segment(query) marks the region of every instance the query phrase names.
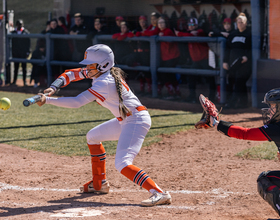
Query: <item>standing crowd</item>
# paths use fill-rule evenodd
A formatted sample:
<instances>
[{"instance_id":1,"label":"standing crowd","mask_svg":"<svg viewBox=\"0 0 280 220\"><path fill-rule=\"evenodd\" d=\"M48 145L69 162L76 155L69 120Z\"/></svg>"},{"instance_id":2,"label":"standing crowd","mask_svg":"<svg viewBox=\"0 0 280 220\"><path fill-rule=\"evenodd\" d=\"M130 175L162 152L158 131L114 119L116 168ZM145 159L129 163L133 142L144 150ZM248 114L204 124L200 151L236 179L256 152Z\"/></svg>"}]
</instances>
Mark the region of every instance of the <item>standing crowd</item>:
<instances>
[{"instance_id":1,"label":"standing crowd","mask_svg":"<svg viewBox=\"0 0 280 220\"><path fill-rule=\"evenodd\" d=\"M238 14L234 11L229 18L223 13L219 18L214 11L207 17L204 11L199 17L193 12L189 18L184 11L179 18L174 17L174 12L170 18L166 15L153 12L150 16L150 25L146 15L139 16L137 22L126 21L125 17L116 15L114 23L108 23L103 17L95 17L92 21L86 20L82 13L75 13L72 19L68 13L66 17L53 18L46 23L46 27L41 33L80 35L86 35L86 40L75 40L53 39L53 59L60 61L80 61L84 57L84 52L93 42L93 38L97 35L112 35L112 41L104 42L111 47L114 52L116 64L132 66L150 66L150 46L148 41L129 41L129 39L135 37L166 36L191 37L223 37L227 39L224 61L219 59L220 52L211 43L203 42L160 42L160 67L181 67L195 69L215 69L218 63L223 62L223 66L227 73L227 99L226 108L242 108L248 106L247 88L246 84L251 75L251 35L248 18L245 13ZM158 73L158 96L167 99L181 98L180 83L187 83L189 92L186 101L193 103L197 102L196 85L200 83L205 84L209 91L208 96L211 100L217 100L217 90L218 82L215 76L203 76L194 74L183 75L172 73ZM31 54L29 38L12 38L12 55L16 58L26 58ZM47 72L45 65L33 64L31 79L35 81L34 87L46 85ZM139 71L137 76L142 94L152 94L152 82L150 72ZM45 57L46 43L44 39L38 39L35 49L32 53L32 59L41 59ZM15 29L11 34L28 34L29 32L24 28L22 20L17 20ZM56 78L60 72L70 68L68 66L52 66L52 77ZM20 63L15 63L13 83L6 80L6 84L16 84L19 67ZM21 63L23 74L23 81L26 85L26 63ZM168 94L162 92L165 86Z\"/></svg>"}]
</instances>

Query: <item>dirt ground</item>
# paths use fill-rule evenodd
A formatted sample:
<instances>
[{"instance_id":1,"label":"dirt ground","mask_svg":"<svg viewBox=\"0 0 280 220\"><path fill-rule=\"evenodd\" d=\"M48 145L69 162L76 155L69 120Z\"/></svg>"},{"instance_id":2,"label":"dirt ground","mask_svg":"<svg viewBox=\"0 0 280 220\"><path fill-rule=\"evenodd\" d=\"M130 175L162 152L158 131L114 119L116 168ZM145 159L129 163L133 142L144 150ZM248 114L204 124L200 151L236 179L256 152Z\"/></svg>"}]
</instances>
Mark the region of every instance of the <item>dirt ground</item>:
<instances>
[{"instance_id":1,"label":"dirt ground","mask_svg":"<svg viewBox=\"0 0 280 220\"><path fill-rule=\"evenodd\" d=\"M140 206L140 202L150 196L148 192L133 183L117 172L114 166L114 156L107 156L107 178L111 186L111 192L106 195L81 194L78 188L91 179L91 172L90 157L73 157L59 156L49 153L36 152L5 144L0 144L0 219L28 219L32 220L43 219L136 219L205 219L220 220L235 219L239 220L279 219L278 215L258 194L256 180L261 171L276 170L280 163L276 161L243 159L235 156L239 151L261 144L257 142L232 139L218 132L214 129L198 130L193 129L173 135L162 135L162 141L151 146L143 148L133 163L146 171L151 178L164 190L169 191L172 197L172 204L149 208ZM258 109L251 109L223 111L222 119L244 127L257 127L263 125ZM197 104L189 104L182 102L173 102L143 97L141 102L151 108L178 109L201 112L201 107Z\"/></svg>"}]
</instances>

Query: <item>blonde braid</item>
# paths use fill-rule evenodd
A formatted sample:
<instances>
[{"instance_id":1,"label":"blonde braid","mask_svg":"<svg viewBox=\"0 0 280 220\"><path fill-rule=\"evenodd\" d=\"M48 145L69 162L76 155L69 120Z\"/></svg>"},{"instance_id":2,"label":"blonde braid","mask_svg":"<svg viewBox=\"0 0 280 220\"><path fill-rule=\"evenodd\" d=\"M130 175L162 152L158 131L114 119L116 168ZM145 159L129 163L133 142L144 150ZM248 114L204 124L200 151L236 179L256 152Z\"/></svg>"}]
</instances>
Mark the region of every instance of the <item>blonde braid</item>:
<instances>
[{"instance_id":1,"label":"blonde braid","mask_svg":"<svg viewBox=\"0 0 280 220\"><path fill-rule=\"evenodd\" d=\"M125 119L127 115L128 114L132 114L132 113L126 106L123 102L122 91L122 85L121 80L125 78L125 72L121 70L122 69L116 67L112 67L110 72L113 77L114 77L117 91L119 98L119 111L122 118Z\"/></svg>"}]
</instances>

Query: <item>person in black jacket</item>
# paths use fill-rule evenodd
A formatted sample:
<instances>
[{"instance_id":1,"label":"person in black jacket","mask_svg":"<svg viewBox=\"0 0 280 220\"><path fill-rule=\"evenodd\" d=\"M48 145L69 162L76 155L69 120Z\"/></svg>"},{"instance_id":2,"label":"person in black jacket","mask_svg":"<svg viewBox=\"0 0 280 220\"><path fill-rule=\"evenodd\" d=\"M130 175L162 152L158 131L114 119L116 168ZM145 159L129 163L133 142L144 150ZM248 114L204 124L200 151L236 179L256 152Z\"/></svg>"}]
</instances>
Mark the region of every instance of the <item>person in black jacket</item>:
<instances>
[{"instance_id":1,"label":"person in black jacket","mask_svg":"<svg viewBox=\"0 0 280 220\"><path fill-rule=\"evenodd\" d=\"M47 72L46 65L44 64L35 64L34 62L31 74L30 83L30 85L32 81L34 78L34 88L37 88L39 83L41 87L46 87L47 85ZM38 40L36 49L33 51L31 59L45 59L46 54L46 46L45 39L42 39L42 38Z\"/></svg>"},{"instance_id":2,"label":"person in black jacket","mask_svg":"<svg viewBox=\"0 0 280 220\"><path fill-rule=\"evenodd\" d=\"M209 32L208 35L210 37L223 37L227 38L234 30L231 19L229 18L225 18L223 21L223 29L221 30L214 30Z\"/></svg>"},{"instance_id":3,"label":"person in black jacket","mask_svg":"<svg viewBox=\"0 0 280 220\"><path fill-rule=\"evenodd\" d=\"M233 86L233 91L230 98L228 103L226 103L225 108L243 108L248 106L248 99L246 83L249 78L250 78L252 70L251 57L251 31L247 27L247 19L244 13L240 13L236 20L238 29L228 36L226 47L225 55L223 64L223 68L229 71L228 75L228 79Z\"/></svg>"},{"instance_id":4,"label":"person in black jacket","mask_svg":"<svg viewBox=\"0 0 280 220\"><path fill-rule=\"evenodd\" d=\"M71 57L69 57L70 52L69 49L68 45L67 40L63 39L54 39L53 42L53 59L56 60L65 61L71 60ZM56 34L65 34L65 33L62 27L58 25L58 21L55 18L50 21L50 28L47 32L47 33Z\"/></svg>"},{"instance_id":5,"label":"person in black jacket","mask_svg":"<svg viewBox=\"0 0 280 220\"><path fill-rule=\"evenodd\" d=\"M25 59L29 56L30 52L30 39L28 38L12 38L12 54L13 58L23 58ZM29 31L23 27L23 20L20 19L16 21L16 29L10 33L14 34L21 34L19 35L29 34ZM14 64L14 76L12 84L16 84L18 73L19 65L20 63L16 62ZM22 69L23 75L23 81L24 87L26 84L26 63L21 63Z\"/></svg>"},{"instance_id":6,"label":"person in black jacket","mask_svg":"<svg viewBox=\"0 0 280 220\"><path fill-rule=\"evenodd\" d=\"M231 34L235 31L231 18L224 18L222 25L223 28L221 30L217 29L210 31L208 34L209 37L223 37L226 39L228 38L230 34ZM218 63L221 52L220 54L220 49L219 44L218 44L215 42L208 42L208 45L210 49L209 54L209 65L213 67L214 68L219 65ZM230 98L232 94L233 90L232 80L228 80L228 76L227 79L226 81L227 85L226 90L229 95L227 96ZM227 77L228 75L228 70L224 70L226 75Z\"/></svg>"},{"instance_id":7,"label":"person in black jacket","mask_svg":"<svg viewBox=\"0 0 280 220\"><path fill-rule=\"evenodd\" d=\"M84 24L84 19L81 13L76 13L74 16L75 21L75 25L71 28L69 34L72 35L88 35L90 32L89 28ZM78 61L82 60L84 56L84 52L88 47L92 45L91 39L87 39L85 40L74 40L74 51L72 57L72 58L74 61Z\"/></svg>"},{"instance_id":8,"label":"person in black jacket","mask_svg":"<svg viewBox=\"0 0 280 220\"><path fill-rule=\"evenodd\" d=\"M70 61L71 59L71 54L70 49L68 43L68 41L64 39L53 39L53 58L54 60L63 61ZM58 34L62 35L65 34L65 33L62 27L58 25L58 22L56 18L55 18L50 21L50 28L47 32L47 33L54 34ZM68 68L60 65L52 65L52 74L54 78L58 78L57 77L61 71L63 71Z\"/></svg>"},{"instance_id":9,"label":"person in black jacket","mask_svg":"<svg viewBox=\"0 0 280 220\"><path fill-rule=\"evenodd\" d=\"M107 28L104 24L100 18L96 18L94 21L94 23L93 36L98 35L102 35L109 34L109 32Z\"/></svg>"}]
</instances>

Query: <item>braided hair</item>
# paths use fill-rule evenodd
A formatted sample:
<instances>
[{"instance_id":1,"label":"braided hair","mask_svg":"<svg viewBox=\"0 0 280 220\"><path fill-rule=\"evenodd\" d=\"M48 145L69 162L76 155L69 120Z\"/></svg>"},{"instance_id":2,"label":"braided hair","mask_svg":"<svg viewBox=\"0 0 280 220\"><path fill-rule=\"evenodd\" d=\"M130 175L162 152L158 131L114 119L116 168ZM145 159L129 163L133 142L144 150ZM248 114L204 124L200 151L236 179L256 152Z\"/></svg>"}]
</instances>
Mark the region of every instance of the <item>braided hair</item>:
<instances>
[{"instance_id":1,"label":"braided hair","mask_svg":"<svg viewBox=\"0 0 280 220\"><path fill-rule=\"evenodd\" d=\"M119 98L119 111L122 118L125 119L128 114L132 114L132 113L123 102L122 91L122 84L121 80L124 80L126 75L126 73L121 69L117 67L112 67L110 72L113 77L114 77L117 91Z\"/></svg>"}]
</instances>

